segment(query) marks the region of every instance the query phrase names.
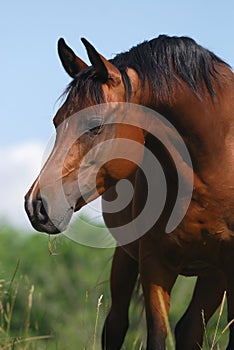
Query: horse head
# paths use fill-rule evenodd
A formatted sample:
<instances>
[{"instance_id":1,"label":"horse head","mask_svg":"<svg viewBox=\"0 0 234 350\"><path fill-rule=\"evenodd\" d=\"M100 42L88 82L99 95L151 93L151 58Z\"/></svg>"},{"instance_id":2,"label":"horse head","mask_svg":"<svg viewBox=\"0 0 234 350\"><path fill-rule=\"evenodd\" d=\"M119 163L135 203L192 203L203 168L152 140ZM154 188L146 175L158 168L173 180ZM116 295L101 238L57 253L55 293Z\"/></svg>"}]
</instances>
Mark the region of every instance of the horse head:
<instances>
[{"instance_id":1,"label":"horse head","mask_svg":"<svg viewBox=\"0 0 234 350\"><path fill-rule=\"evenodd\" d=\"M143 129L123 123L124 115L118 110L118 122L115 121L114 114L117 108L115 102L126 102L126 87L123 80L123 75L117 67L101 55L96 50L86 39L82 39L92 66L87 66L67 45L62 38L58 42L58 52L64 69L73 79L68 88L66 100L54 117L54 123L56 131L56 140L52 151L40 173L25 197L25 207L31 223L36 230L52 234L64 231L68 224L74 211L78 210L84 205L103 193L112 185L120 179L127 178L133 173L143 157L143 148L137 147L145 142ZM131 143L131 147L126 147L126 139ZM128 160L131 153L133 161Z\"/></svg>"}]
</instances>

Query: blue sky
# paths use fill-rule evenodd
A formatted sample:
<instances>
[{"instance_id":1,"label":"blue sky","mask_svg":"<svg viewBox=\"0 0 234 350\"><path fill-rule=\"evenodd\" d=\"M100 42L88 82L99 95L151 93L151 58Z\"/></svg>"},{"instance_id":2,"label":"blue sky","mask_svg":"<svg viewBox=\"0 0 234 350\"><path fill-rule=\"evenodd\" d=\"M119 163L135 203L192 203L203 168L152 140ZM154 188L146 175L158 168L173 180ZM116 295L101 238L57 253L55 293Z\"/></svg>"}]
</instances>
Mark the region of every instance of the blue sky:
<instances>
[{"instance_id":1,"label":"blue sky","mask_svg":"<svg viewBox=\"0 0 234 350\"><path fill-rule=\"evenodd\" d=\"M1 106L1 130L0 145L16 144L21 141L37 138L46 141L52 131L52 125L51 121L57 107L56 100L69 81L58 60L56 48L58 37L65 37L67 41L83 59L87 60L86 53L79 39L83 36L89 40L105 55L110 59L116 53L123 51L144 40L157 36L161 33L190 36L206 47L212 50L234 66L234 1L209 1L200 0L192 2L186 1L133 1L119 0L114 2L108 1L80 1L68 0L64 1L46 0L37 1L21 0L1 1L0 10L1 58L1 82L0 86Z\"/></svg>"},{"instance_id":2,"label":"blue sky","mask_svg":"<svg viewBox=\"0 0 234 350\"><path fill-rule=\"evenodd\" d=\"M82 59L88 62L85 50L79 38L83 36L90 40L99 51L109 59L117 53L127 50L134 45L163 33L171 35L186 35L191 37L220 56L234 67L234 4L233 0L223 1L199 0L192 2L186 0L176 1L146 1L135 1L119 0L114 2L110 1L82 1L68 0L64 1L46 0L37 1L21 0L0 1L0 30L1 40L0 73L1 77L0 92L1 105L0 152L2 159L12 153L12 161L5 159L4 170L0 178L2 191L3 187L7 189L17 189L21 197L19 187L20 179L25 179L22 187L22 197L25 185L32 182L32 175L39 170L34 167L41 151L46 145L53 131L52 119L58 107L56 101L70 80L63 70L57 55L57 39L63 36ZM7 211L0 206L0 214ZM8 191L8 202L11 203L11 196ZM38 159L38 168L42 160ZM14 152L18 152L16 159Z\"/></svg>"}]
</instances>

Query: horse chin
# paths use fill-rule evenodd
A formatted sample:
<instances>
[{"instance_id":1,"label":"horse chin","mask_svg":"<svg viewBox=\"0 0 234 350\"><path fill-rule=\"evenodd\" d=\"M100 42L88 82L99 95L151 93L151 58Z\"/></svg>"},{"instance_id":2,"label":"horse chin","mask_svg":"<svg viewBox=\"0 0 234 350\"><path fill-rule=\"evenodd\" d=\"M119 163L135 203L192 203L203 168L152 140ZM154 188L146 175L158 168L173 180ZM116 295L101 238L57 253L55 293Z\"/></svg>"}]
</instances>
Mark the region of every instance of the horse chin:
<instances>
[{"instance_id":1,"label":"horse chin","mask_svg":"<svg viewBox=\"0 0 234 350\"><path fill-rule=\"evenodd\" d=\"M53 224L55 228L56 229L60 232L57 232L57 233L61 233L65 231L67 228L71 220L72 216L74 212L73 208L72 207L67 210L67 211L64 215L62 219L60 217L60 220L56 221L57 220L53 220ZM56 234L56 231L55 233Z\"/></svg>"},{"instance_id":2,"label":"horse chin","mask_svg":"<svg viewBox=\"0 0 234 350\"><path fill-rule=\"evenodd\" d=\"M75 207L74 212L75 212L79 211L82 207L94 200L100 196L105 192L105 189L103 187L97 191L97 189L95 189L91 191L83 197L78 198L78 201L77 199ZM84 198L85 196L85 200Z\"/></svg>"},{"instance_id":3,"label":"horse chin","mask_svg":"<svg viewBox=\"0 0 234 350\"><path fill-rule=\"evenodd\" d=\"M62 232L62 230L54 225L52 222L48 222L47 224L42 224L32 220L31 223L34 229L37 231L53 235L58 234Z\"/></svg>"}]
</instances>

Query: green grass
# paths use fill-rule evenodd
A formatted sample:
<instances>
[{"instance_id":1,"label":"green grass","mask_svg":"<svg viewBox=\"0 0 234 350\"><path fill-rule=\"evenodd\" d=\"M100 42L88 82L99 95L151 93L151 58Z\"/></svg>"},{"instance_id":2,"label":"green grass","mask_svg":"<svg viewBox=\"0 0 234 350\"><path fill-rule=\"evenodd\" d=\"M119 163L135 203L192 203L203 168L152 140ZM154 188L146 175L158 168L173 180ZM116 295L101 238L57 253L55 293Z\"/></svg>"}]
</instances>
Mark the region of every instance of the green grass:
<instances>
[{"instance_id":1,"label":"green grass","mask_svg":"<svg viewBox=\"0 0 234 350\"><path fill-rule=\"evenodd\" d=\"M22 328L17 332L14 331L13 321L15 316L15 305L17 297L19 292L20 284L20 280L16 280L16 276L19 265L17 263L16 269L13 276L9 283L4 280L0 280L0 340L1 350L10 349L20 349L24 350L31 349L37 349L35 342L51 339L51 335L32 336L30 328L31 328L31 316L32 304L34 289L33 284L28 291L26 309L25 318L21 320L22 324Z\"/></svg>"},{"instance_id":2,"label":"green grass","mask_svg":"<svg viewBox=\"0 0 234 350\"><path fill-rule=\"evenodd\" d=\"M5 226L0 229L0 349L33 350L68 350L72 349L87 350L100 350L100 338L104 321L110 307L109 276L113 249L95 249L79 245L63 237L48 241L48 236L40 234L23 234ZM195 279L191 278L180 277L173 289L170 314L168 326L170 335L167 341L167 350L174 350L174 326L185 310L192 295ZM130 324L123 350L143 350L145 342L145 320L141 292L135 292L130 308ZM202 350L215 350L224 349L228 338L228 330L226 318L226 300L224 299L221 307L213 317L205 328L206 334Z\"/></svg>"}]
</instances>

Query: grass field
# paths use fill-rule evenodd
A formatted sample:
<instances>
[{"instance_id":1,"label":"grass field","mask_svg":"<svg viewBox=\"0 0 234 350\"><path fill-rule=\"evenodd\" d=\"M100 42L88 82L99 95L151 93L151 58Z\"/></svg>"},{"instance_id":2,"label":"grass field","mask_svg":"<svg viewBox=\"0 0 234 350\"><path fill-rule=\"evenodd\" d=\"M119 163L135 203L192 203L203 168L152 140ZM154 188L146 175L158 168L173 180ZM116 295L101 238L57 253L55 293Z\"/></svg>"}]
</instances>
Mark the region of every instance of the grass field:
<instances>
[{"instance_id":1,"label":"grass field","mask_svg":"<svg viewBox=\"0 0 234 350\"><path fill-rule=\"evenodd\" d=\"M89 350L100 350L100 338L103 324L109 308L110 302L109 285L108 280L113 249L95 249L79 245L62 236L58 238L55 245L48 244L48 236L40 234L27 234L13 229L6 225L0 228L1 245L0 250L0 349L35 350L68 350L72 349ZM173 336L175 324L183 313L187 306L192 294L195 279L180 277L173 290L170 317L170 331L171 335L168 339L167 350L175 349ZM130 328L123 349L128 350L137 350L144 349L145 339L145 323L141 292L134 294L133 301L130 308ZM226 303L224 303L224 309L217 312L207 326L205 339L202 350L224 349L227 342L228 330L221 334L227 324L226 317Z\"/></svg>"}]
</instances>

